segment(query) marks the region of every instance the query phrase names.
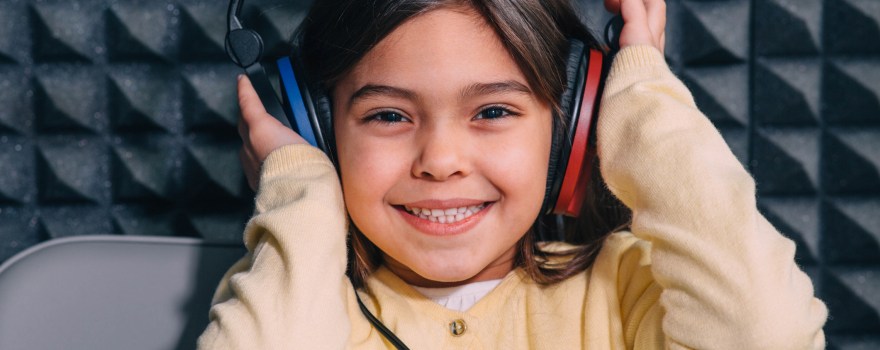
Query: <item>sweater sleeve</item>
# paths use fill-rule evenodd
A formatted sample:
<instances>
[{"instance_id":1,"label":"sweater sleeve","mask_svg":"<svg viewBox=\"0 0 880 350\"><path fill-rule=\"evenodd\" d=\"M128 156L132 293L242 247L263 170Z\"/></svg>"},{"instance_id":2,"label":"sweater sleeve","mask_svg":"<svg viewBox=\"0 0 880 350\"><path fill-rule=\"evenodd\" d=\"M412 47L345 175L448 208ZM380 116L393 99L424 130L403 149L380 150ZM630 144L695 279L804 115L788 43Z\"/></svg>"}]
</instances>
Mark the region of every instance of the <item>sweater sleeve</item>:
<instances>
[{"instance_id":1,"label":"sweater sleeve","mask_svg":"<svg viewBox=\"0 0 880 350\"><path fill-rule=\"evenodd\" d=\"M333 349L345 347L351 327L346 302L352 286L344 274L346 265L346 221L340 185L334 167L324 154L312 147L303 145L290 145L272 152L264 163L257 195L255 213L245 228L244 241L248 254L227 273L218 289L210 314L210 324L199 339L199 349L281 349L299 347L308 344Z\"/></svg>"},{"instance_id":2,"label":"sweater sleeve","mask_svg":"<svg viewBox=\"0 0 880 350\"><path fill-rule=\"evenodd\" d=\"M623 48L613 63L604 92L598 128L598 151L602 164L601 172L610 190L633 211L631 230L636 237L650 242L651 271L654 280L661 288L659 303L662 309L629 305L626 309L647 311L640 327L661 326L667 348L763 349L818 349L824 347L823 325L827 316L826 306L815 297L810 279L794 262L795 243L780 234L756 209L754 181L735 157L711 122L697 109L690 93L668 68L660 52L649 45ZM657 298L633 298L655 304Z\"/></svg>"}]
</instances>

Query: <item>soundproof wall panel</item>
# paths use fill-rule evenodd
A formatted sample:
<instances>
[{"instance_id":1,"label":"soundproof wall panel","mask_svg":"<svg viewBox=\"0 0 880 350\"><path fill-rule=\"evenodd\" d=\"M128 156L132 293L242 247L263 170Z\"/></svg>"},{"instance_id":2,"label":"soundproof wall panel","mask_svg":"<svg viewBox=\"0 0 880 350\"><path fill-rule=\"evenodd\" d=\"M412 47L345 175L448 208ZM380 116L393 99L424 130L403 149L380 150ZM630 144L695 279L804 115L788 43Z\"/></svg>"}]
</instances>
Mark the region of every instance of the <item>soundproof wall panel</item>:
<instances>
[{"instance_id":1,"label":"soundproof wall panel","mask_svg":"<svg viewBox=\"0 0 880 350\"><path fill-rule=\"evenodd\" d=\"M224 48L226 2L202 0L0 0L0 115L0 262L41 241L67 236L97 234L193 236L211 240L240 242L242 230L252 210L253 197L238 162L236 79L239 69L228 62ZM689 87L700 109L714 123L735 154L756 178L759 209L774 226L797 243L796 261L811 276L818 295L829 305L831 316L826 327L829 349L880 349L880 2L871 0L669 0L665 56L672 69ZM251 0L244 9L244 23L262 33L268 57L278 57L289 51L288 40L308 9L309 1ZM600 0L579 0L581 13L594 32L600 35L608 18Z\"/></svg>"},{"instance_id":2,"label":"soundproof wall panel","mask_svg":"<svg viewBox=\"0 0 880 350\"><path fill-rule=\"evenodd\" d=\"M830 349L874 349L880 344L880 223L880 111L878 104L880 73L880 44L877 30L880 17L880 2L856 0L754 0L752 16L750 115L752 121L749 165L758 185L758 203L763 213L777 228L797 243L796 261L810 272L818 295L829 305L830 317L825 328Z\"/></svg>"}]
</instances>

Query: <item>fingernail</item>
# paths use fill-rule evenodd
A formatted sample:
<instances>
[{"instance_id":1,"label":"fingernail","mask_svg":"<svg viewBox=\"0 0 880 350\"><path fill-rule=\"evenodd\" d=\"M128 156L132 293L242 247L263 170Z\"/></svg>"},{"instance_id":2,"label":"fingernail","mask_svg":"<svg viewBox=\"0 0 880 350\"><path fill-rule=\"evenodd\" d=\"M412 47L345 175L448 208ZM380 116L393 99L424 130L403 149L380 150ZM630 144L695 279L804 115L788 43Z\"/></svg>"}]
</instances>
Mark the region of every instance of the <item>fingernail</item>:
<instances>
[{"instance_id":1,"label":"fingernail","mask_svg":"<svg viewBox=\"0 0 880 350\"><path fill-rule=\"evenodd\" d=\"M241 80L243 78L244 74L238 74L237 79L237 80Z\"/></svg>"}]
</instances>

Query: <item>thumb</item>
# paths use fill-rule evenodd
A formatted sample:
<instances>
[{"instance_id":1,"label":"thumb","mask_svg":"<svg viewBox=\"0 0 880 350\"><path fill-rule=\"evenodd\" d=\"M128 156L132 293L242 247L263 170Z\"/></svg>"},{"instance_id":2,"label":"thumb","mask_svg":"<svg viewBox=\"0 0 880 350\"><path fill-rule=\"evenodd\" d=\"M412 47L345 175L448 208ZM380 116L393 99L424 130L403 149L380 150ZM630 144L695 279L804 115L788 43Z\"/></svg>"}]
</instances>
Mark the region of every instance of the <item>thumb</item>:
<instances>
[{"instance_id":1,"label":"thumb","mask_svg":"<svg viewBox=\"0 0 880 350\"><path fill-rule=\"evenodd\" d=\"M246 75L243 74L238 76L238 94L239 106L241 111L242 117L247 124L251 124L263 117L267 116L271 118L266 111L258 95L252 85L249 79Z\"/></svg>"},{"instance_id":2,"label":"thumb","mask_svg":"<svg viewBox=\"0 0 880 350\"><path fill-rule=\"evenodd\" d=\"M243 124L240 131L246 149L251 149L255 160L261 163L273 150L289 144L307 144L307 142L291 129L285 126L271 115L267 113L257 93L246 76L240 76L238 82L238 94L241 116Z\"/></svg>"},{"instance_id":3,"label":"thumb","mask_svg":"<svg viewBox=\"0 0 880 350\"><path fill-rule=\"evenodd\" d=\"M631 25L635 23L646 23L647 19L646 8L643 0L619 0L621 14L625 20L626 24Z\"/></svg>"},{"instance_id":4,"label":"thumb","mask_svg":"<svg viewBox=\"0 0 880 350\"><path fill-rule=\"evenodd\" d=\"M631 45L645 44L653 45L654 41L649 26L646 6L643 0L621 0L621 14L625 23L620 34L620 46L625 47Z\"/></svg>"}]
</instances>

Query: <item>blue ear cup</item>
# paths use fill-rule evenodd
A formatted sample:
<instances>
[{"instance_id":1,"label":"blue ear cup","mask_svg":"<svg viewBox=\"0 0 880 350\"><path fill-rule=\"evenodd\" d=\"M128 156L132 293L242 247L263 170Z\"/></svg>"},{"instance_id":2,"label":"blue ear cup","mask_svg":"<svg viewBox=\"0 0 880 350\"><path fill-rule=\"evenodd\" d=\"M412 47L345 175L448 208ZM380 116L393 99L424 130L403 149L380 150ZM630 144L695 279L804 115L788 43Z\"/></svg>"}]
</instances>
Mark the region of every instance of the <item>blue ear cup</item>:
<instances>
[{"instance_id":1,"label":"blue ear cup","mask_svg":"<svg viewBox=\"0 0 880 350\"><path fill-rule=\"evenodd\" d=\"M314 146L319 147L315 132L312 125L317 125L310 116L307 107L308 102L301 91L298 81L289 57L282 57L276 61L281 82L282 98L282 105L289 120L291 125L300 131L300 135L308 142Z\"/></svg>"},{"instance_id":2,"label":"blue ear cup","mask_svg":"<svg viewBox=\"0 0 880 350\"><path fill-rule=\"evenodd\" d=\"M297 68L302 67L300 56L295 49L293 56L279 58L276 62L279 73L283 108L292 126L296 127L301 136L314 146L319 148L327 154L334 163L336 158L332 128L332 120L330 114L329 100L322 90L316 87L310 87L305 72Z\"/></svg>"}]
</instances>

